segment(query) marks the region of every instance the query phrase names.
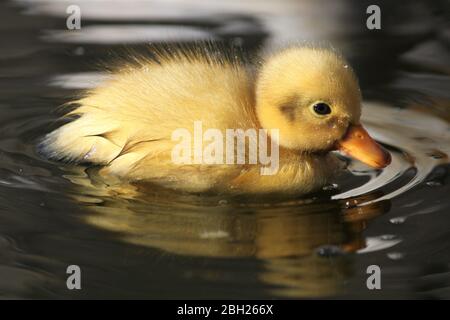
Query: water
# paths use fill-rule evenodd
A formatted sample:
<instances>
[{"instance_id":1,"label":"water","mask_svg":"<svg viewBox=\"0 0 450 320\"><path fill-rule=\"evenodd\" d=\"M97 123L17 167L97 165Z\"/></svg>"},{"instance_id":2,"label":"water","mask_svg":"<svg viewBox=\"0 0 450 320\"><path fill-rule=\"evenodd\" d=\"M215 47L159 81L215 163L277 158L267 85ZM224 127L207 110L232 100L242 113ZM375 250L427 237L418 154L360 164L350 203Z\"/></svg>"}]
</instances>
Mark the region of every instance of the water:
<instances>
[{"instance_id":1,"label":"water","mask_svg":"<svg viewBox=\"0 0 450 320\"><path fill-rule=\"evenodd\" d=\"M0 297L5 298L305 298L318 297L351 298L450 298L450 203L449 199L450 109L449 29L445 27L446 2L412 1L408 4L383 3L383 30L370 32L364 26L365 3L308 1L252 1L202 2L194 1L111 3L107 1L79 1L83 15L81 32L65 30L65 7L77 1L22 1L0 4L0 176ZM66 101L81 88L93 86L105 77L95 66L126 42L137 51L150 41L188 42L203 39L214 39L240 45L251 54L265 48L296 39L316 39L330 41L348 56L361 79L365 103L363 121L372 135L391 151L394 162L383 171L375 171L349 159L349 171L322 192L298 199L265 199L231 198L224 196L178 194L149 185L108 185L96 176L96 168L70 166L45 160L35 153L35 143L41 136L58 125L56 107ZM82 291L69 291L66 287L66 267L73 263L82 268ZM366 288L367 266L377 264L382 269L382 290L372 292Z\"/></svg>"}]
</instances>

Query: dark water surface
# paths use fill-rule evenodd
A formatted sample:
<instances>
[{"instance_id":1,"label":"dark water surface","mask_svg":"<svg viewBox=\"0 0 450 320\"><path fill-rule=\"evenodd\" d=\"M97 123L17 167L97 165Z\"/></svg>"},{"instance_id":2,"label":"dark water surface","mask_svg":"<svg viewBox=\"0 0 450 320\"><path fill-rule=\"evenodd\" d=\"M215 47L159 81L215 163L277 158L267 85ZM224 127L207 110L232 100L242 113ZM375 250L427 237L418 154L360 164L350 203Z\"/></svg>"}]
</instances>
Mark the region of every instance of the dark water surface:
<instances>
[{"instance_id":1,"label":"dark water surface","mask_svg":"<svg viewBox=\"0 0 450 320\"><path fill-rule=\"evenodd\" d=\"M351 298L450 298L450 194L449 179L450 129L450 36L448 3L444 1L379 2L382 8L382 30L369 31L365 26L366 1L162 1L22 1L0 2L0 298L305 298L316 297ZM152 187L130 186L126 191L109 186L98 180L94 169L53 163L41 158L35 151L36 140L57 125L55 109L79 90L96 84L103 77L94 66L125 43L138 50L150 42L188 42L211 39L243 47L250 54L288 41L313 40L326 41L341 49L351 61L360 77L365 101L363 121L371 133L393 153L393 164L383 171L373 171L359 163L350 162L350 170L322 192L302 199L281 200L229 199L225 197L181 194ZM82 9L82 30L66 31L66 7L77 2ZM74 263L82 268L82 291L71 291L66 288L66 267ZM382 272L382 290L371 291L366 288L366 267L379 264Z\"/></svg>"}]
</instances>

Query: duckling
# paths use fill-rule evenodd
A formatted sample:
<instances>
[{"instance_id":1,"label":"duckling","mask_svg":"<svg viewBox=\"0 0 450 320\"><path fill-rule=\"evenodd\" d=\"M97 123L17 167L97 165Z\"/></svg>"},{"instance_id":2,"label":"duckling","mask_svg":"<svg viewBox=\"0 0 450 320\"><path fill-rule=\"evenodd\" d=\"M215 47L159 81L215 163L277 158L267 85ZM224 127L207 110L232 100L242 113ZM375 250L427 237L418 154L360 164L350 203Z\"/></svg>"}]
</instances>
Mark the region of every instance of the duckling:
<instances>
[{"instance_id":1,"label":"duckling","mask_svg":"<svg viewBox=\"0 0 450 320\"><path fill-rule=\"evenodd\" d=\"M375 168L382 168L390 163L390 154L373 140L361 125L361 94L356 76L343 57L330 49L307 46L293 46L274 53L265 58L256 69L242 61L219 54L209 48L159 50L154 52L154 58L133 56L134 64L125 64L112 74L112 78L69 104L77 106L66 114L71 121L45 136L39 148L48 158L79 163L89 163L103 166L100 174L128 182L148 181L170 188L191 192L205 191L258 194L276 193L303 194L318 190L332 179L343 166L332 150L340 150ZM279 148L278 171L271 175L261 175L261 164L199 164L173 163L172 152L177 143L171 138L174 131L182 127L193 134L193 124L200 120L204 128L227 129L264 129L269 133L276 129L279 134L267 137Z\"/></svg>"}]
</instances>

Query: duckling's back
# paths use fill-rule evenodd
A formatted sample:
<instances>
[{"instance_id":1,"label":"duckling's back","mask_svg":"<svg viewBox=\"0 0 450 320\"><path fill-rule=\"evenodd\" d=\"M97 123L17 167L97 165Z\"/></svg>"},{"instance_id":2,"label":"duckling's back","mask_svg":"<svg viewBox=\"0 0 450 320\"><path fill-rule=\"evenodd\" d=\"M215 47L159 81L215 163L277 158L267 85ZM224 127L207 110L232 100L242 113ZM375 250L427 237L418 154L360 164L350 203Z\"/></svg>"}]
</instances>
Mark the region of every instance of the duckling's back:
<instances>
[{"instance_id":1,"label":"duckling's back","mask_svg":"<svg viewBox=\"0 0 450 320\"><path fill-rule=\"evenodd\" d=\"M179 51L167 55L159 53L156 60L139 58L137 64L124 66L102 85L86 93L84 97L74 102L78 107L67 114L79 117L47 135L41 145L41 150L52 159L108 165L108 170L117 175L134 179L152 178L156 175L160 177L170 175L172 163L170 158L175 142L171 140L172 133L179 128L185 128L193 134L194 121L201 121L203 129L213 128L224 130L228 128L238 128L245 129L259 127L254 110L254 82L251 74L242 63L215 57L207 54L194 51ZM161 172L155 174L155 169Z\"/></svg>"}]
</instances>

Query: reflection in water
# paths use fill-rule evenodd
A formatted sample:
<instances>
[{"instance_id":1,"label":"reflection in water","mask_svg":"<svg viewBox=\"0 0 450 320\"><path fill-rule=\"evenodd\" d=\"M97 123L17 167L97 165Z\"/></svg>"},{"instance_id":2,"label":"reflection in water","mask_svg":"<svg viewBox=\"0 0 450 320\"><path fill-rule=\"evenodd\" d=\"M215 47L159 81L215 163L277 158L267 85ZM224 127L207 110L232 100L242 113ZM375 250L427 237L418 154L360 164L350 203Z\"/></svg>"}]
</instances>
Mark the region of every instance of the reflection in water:
<instances>
[{"instance_id":1,"label":"reflection in water","mask_svg":"<svg viewBox=\"0 0 450 320\"><path fill-rule=\"evenodd\" d=\"M358 206L380 195L375 193L345 201L309 200L287 200L283 202L260 201L208 196L175 194L171 191L145 185L105 184L92 169L89 176L82 173L65 176L82 188L82 196L74 195L74 198L87 208L86 222L102 229L116 232L121 239L133 244L160 249L171 254L217 258L255 258L262 262L263 270L257 275L259 279L273 288L272 293L277 295L297 297L328 296L336 293L341 283L351 272L351 266L345 253L357 251L365 246L361 233L365 228L367 221L389 210L389 202L375 202L368 205Z\"/></svg>"}]
</instances>

